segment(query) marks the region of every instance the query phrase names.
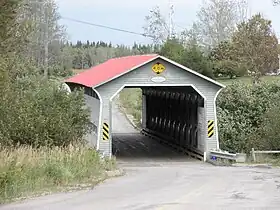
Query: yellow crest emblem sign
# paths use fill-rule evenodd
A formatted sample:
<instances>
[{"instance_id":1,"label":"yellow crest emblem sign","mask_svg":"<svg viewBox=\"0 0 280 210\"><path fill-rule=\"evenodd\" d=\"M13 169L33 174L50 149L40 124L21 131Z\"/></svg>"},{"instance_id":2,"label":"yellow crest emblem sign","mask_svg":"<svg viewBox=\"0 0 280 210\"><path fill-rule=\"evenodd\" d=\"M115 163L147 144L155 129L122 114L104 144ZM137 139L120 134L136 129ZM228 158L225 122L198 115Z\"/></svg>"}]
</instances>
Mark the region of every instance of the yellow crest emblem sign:
<instances>
[{"instance_id":1,"label":"yellow crest emblem sign","mask_svg":"<svg viewBox=\"0 0 280 210\"><path fill-rule=\"evenodd\" d=\"M158 62L159 63L157 63L152 66L152 70L158 75L162 73L164 70L165 72L165 68L166 69L164 65Z\"/></svg>"}]
</instances>

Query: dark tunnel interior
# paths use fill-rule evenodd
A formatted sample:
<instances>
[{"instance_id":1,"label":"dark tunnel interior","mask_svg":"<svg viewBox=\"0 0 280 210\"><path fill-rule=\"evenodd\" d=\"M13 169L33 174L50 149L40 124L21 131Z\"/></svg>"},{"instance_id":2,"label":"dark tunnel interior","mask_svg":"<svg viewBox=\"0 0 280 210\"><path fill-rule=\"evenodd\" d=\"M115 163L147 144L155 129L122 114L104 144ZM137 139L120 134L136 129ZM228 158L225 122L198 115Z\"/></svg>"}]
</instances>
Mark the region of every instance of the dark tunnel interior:
<instances>
[{"instance_id":1,"label":"dark tunnel interior","mask_svg":"<svg viewBox=\"0 0 280 210\"><path fill-rule=\"evenodd\" d=\"M176 145L185 148L197 148L198 144L198 107L204 107L204 101L202 97L191 87L177 87L169 88L164 88L147 88L143 89L143 93L146 97L146 113L147 119L146 124L146 128L156 134L163 136Z\"/></svg>"},{"instance_id":2,"label":"dark tunnel interior","mask_svg":"<svg viewBox=\"0 0 280 210\"><path fill-rule=\"evenodd\" d=\"M198 107L204 107L204 99L193 87L189 86L185 87L142 87L142 98L145 102L146 106L142 111L142 119L144 122L142 128L142 134L139 138L139 134L131 134L127 133L117 134L113 135L113 146L112 151L114 155L125 157L130 155L137 156L158 156L162 155L153 142L145 139L143 143L142 136L145 134L155 136L159 139L161 139L169 144L164 146L173 145L185 149L197 149L198 145ZM141 153L141 147L142 147L150 152L150 154L145 154ZM124 151L122 146L117 146L124 144L127 150L132 150L129 154ZM167 154L171 156L175 154ZM146 121L144 118L146 115Z\"/></svg>"}]
</instances>

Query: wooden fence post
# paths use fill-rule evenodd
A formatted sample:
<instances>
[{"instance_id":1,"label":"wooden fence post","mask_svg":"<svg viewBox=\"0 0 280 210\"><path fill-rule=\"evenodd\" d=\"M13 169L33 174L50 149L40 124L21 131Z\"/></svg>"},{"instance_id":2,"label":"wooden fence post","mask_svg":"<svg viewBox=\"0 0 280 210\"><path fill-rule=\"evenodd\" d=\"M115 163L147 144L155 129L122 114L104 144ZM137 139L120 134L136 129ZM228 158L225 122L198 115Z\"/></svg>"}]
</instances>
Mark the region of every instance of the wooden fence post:
<instances>
[{"instance_id":1,"label":"wooden fence post","mask_svg":"<svg viewBox=\"0 0 280 210\"><path fill-rule=\"evenodd\" d=\"M256 157L254 148L253 147L251 152L252 154L253 162L256 162Z\"/></svg>"}]
</instances>

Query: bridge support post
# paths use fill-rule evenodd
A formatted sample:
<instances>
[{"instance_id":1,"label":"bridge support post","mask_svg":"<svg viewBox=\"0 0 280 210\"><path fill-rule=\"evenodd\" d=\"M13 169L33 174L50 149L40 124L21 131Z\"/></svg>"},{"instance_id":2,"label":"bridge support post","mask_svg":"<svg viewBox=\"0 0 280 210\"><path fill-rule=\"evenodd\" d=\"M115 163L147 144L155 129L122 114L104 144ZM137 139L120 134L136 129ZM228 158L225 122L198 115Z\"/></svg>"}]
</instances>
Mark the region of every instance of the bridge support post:
<instances>
[{"instance_id":1,"label":"bridge support post","mask_svg":"<svg viewBox=\"0 0 280 210\"><path fill-rule=\"evenodd\" d=\"M206 130L206 109L203 107L198 107L197 113L198 123L198 150L205 152L207 151L207 141L204 141L207 139Z\"/></svg>"},{"instance_id":2,"label":"bridge support post","mask_svg":"<svg viewBox=\"0 0 280 210\"><path fill-rule=\"evenodd\" d=\"M110 157L112 156L112 123L111 102L108 100L102 100L101 109L100 125L101 125L99 129L99 151L105 155L105 156Z\"/></svg>"},{"instance_id":3,"label":"bridge support post","mask_svg":"<svg viewBox=\"0 0 280 210\"><path fill-rule=\"evenodd\" d=\"M207 145L207 151L211 150L212 149L219 149L218 130L218 126L216 113L216 109L215 100L210 98L207 99L206 112L206 116L205 125L204 127L206 131L205 134Z\"/></svg>"}]
</instances>

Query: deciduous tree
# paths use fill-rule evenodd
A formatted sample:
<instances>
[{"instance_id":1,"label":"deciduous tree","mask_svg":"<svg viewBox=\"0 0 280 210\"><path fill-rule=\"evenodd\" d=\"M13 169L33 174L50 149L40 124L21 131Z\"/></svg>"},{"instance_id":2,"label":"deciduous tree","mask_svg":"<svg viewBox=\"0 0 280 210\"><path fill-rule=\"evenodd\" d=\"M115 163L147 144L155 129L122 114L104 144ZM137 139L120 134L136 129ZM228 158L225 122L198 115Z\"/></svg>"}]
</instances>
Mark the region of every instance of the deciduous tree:
<instances>
[{"instance_id":1,"label":"deciduous tree","mask_svg":"<svg viewBox=\"0 0 280 210\"><path fill-rule=\"evenodd\" d=\"M272 25L271 21L264 18L261 14L257 14L247 21L245 21L238 25L238 29L233 36L232 41L234 48L234 54L238 62L242 63L249 71L253 73L254 82L258 81L261 75L263 75L267 72L274 70L278 68L278 41L276 36L272 29Z\"/></svg>"},{"instance_id":2,"label":"deciduous tree","mask_svg":"<svg viewBox=\"0 0 280 210\"><path fill-rule=\"evenodd\" d=\"M168 39L165 43L161 49L161 55L162 55L183 65L204 75L209 77L213 77L212 70L212 64L211 62L203 53L198 47L194 45L185 47L183 45L178 39Z\"/></svg>"},{"instance_id":3,"label":"deciduous tree","mask_svg":"<svg viewBox=\"0 0 280 210\"><path fill-rule=\"evenodd\" d=\"M159 7L158 6L150 10L149 16L148 14L145 18L145 24L143 28L145 34L151 36L153 40L154 44L161 44L167 40L169 33L168 28L168 24L161 12Z\"/></svg>"},{"instance_id":4,"label":"deciduous tree","mask_svg":"<svg viewBox=\"0 0 280 210\"><path fill-rule=\"evenodd\" d=\"M207 51L213 47L215 47L222 41L229 40L231 36L236 28L236 24L242 21L246 18L247 14L247 2L244 0L204 0L203 5L200 10L197 14L198 20L194 26L191 30L196 32L196 34L199 34L199 41L206 51Z\"/></svg>"},{"instance_id":5,"label":"deciduous tree","mask_svg":"<svg viewBox=\"0 0 280 210\"><path fill-rule=\"evenodd\" d=\"M280 0L272 0L274 6L275 5L279 5L280 4Z\"/></svg>"},{"instance_id":6,"label":"deciduous tree","mask_svg":"<svg viewBox=\"0 0 280 210\"><path fill-rule=\"evenodd\" d=\"M53 0L25 0L26 4L26 10L22 11L22 15L27 19L32 26L33 29L31 34L27 37L29 42L27 47L25 56L28 56L32 60L36 62L38 68L44 67L49 69L55 68L59 68L60 64L59 60L61 51L66 38L66 35L64 27L58 23L60 16L58 12L58 8L57 3Z\"/></svg>"},{"instance_id":7,"label":"deciduous tree","mask_svg":"<svg viewBox=\"0 0 280 210\"><path fill-rule=\"evenodd\" d=\"M243 76L245 73L245 67L243 66L238 62L234 53L234 49L233 44L229 41L223 41L216 47L211 50L210 57L213 63L214 73L215 77L219 77L221 75L224 77L229 77L231 78L239 76Z\"/></svg>"}]
</instances>

